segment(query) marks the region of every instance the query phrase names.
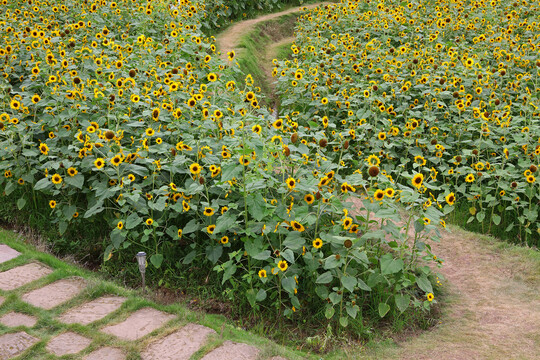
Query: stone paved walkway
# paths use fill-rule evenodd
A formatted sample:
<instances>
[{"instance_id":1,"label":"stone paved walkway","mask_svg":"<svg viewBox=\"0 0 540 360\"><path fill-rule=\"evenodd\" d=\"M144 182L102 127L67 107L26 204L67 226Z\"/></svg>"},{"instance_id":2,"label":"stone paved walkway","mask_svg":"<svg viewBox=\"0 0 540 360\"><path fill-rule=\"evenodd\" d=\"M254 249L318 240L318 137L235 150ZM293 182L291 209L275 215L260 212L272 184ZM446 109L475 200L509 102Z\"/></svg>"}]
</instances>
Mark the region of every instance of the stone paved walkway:
<instances>
[{"instance_id":1,"label":"stone paved walkway","mask_svg":"<svg viewBox=\"0 0 540 360\"><path fill-rule=\"evenodd\" d=\"M0 273L0 330L4 329L0 338L0 360L13 359L31 351L32 347L42 341L34 330L40 319L17 311L3 309L3 305L8 297L12 300L14 295L29 306L35 307L44 313L53 315L59 323L74 324L83 328L109 316L109 321L99 327L100 333L126 342L128 348L132 342L136 343L149 339L139 355L144 360L189 360L194 353L206 360L248 360L263 359L260 355L260 350L250 345L228 341L215 348L208 347L206 353L200 353L201 348L205 347L211 339L215 343L219 343L216 331L202 325L191 323L177 329L165 326L178 316L158 310L151 307L144 307L115 318L115 314L123 305L127 299L113 294L106 294L94 300L64 310L59 314L54 310L85 292L89 281L76 277L66 277L36 288L32 287L32 283L45 278L55 270L36 262L30 262L26 264L12 267ZM69 331L64 331L47 340L43 347L49 354L57 356L72 354L78 359L93 360L123 360L127 358L126 350L120 347L94 346L95 350L90 353L88 349L95 341L87 335L77 333L78 326ZM0 244L0 264L16 258L22 254L5 245ZM17 289L28 285L32 290L21 293ZM283 359L274 356L270 359Z\"/></svg>"}]
</instances>

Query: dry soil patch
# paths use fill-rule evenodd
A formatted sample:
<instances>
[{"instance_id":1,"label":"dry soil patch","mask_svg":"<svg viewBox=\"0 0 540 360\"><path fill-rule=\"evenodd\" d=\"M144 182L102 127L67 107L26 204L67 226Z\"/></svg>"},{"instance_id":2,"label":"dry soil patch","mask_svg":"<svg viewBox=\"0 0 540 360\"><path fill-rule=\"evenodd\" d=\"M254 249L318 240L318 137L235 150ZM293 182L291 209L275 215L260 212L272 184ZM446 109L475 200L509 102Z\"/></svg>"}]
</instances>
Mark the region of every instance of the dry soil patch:
<instances>
[{"instance_id":1,"label":"dry soil patch","mask_svg":"<svg viewBox=\"0 0 540 360\"><path fill-rule=\"evenodd\" d=\"M206 341L208 335L215 333L214 330L201 325L191 323L165 337L150 344L146 350L141 354L142 360L189 360L192 355L200 349Z\"/></svg>"},{"instance_id":2,"label":"dry soil patch","mask_svg":"<svg viewBox=\"0 0 540 360\"><path fill-rule=\"evenodd\" d=\"M69 300L81 292L86 286L86 281L81 278L72 278L68 279L63 279L35 290L23 295L22 300L34 306L49 310Z\"/></svg>"},{"instance_id":3,"label":"dry soil patch","mask_svg":"<svg viewBox=\"0 0 540 360\"><path fill-rule=\"evenodd\" d=\"M84 360L125 360L126 356L122 350L117 348L108 347L104 347L97 350L84 357Z\"/></svg>"},{"instance_id":4,"label":"dry soil patch","mask_svg":"<svg viewBox=\"0 0 540 360\"><path fill-rule=\"evenodd\" d=\"M79 307L70 310L60 316L59 320L67 324L78 323L85 325L87 325L103 318L109 314L117 310L126 300L126 298L115 296L106 296L94 300L84 304Z\"/></svg>"},{"instance_id":5,"label":"dry soil patch","mask_svg":"<svg viewBox=\"0 0 540 360\"><path fill-rule=\"evenodd\" d=\"M0 323L8 327L13 327L22 326L33 327L37 322L37 318L24 314L16 312L10 312L0 317Z\"/></svg>"},{"instance_id":6,"label":"dry soil patch","mask_svg":"<svg viewBox=\"0 0 540 360\"><path fill-rule=\"evenodd\" d=\"M159 328L175 317L174 315L159 311L152 308L143 308L134 313L122 322L115 325L108 326L102 329L102 331L108 334L114 335L124 340L136 340L143 337L153 331Z\"/></svg>"},{"instance_id":7,"label":"dry soil patch","mask_svg":"<svg viewBox=\"0 0 540 360\"><path fill-rule=\"evenodd\" d=\"M40 340L30 335L25 332L18 332L14 333L7 334L0 336L0 360L6 360L11 358L20 354Z\"/></svg>"},{"instance_id":8,"label":"dry soil patch","mask_svg":"<svg viewBox=\"0 0 540 360\"><path fill-rule=\"evenodd\" d=\"M20 254L19 252L6 245L2 244L0 244L0 263L3 263L19 256Z\"/></svg>"},{"instance_id":9,"label":"dry soil patch","mask_svg":"<svg viewBox=\"0 0 540 360\"><path fill-rule=\"evenodd\" d=\"M202 360L255 360L259 354L259 350L257 348L241 343L235 343L230 341L226 341L223 345L215 349L203 357Z\"/></svg>"},{"instance_id":10,"label":"dry soil patch","mask_svg":"<svg viewBox=\"0 0 540 360\"><path fill-rule=\"evenodd\" d=\"M90 345L92 340L72 332L66 332L50 340L46 347L47 351L57 356L61 356L69 354L75 354L81 351Z\"/></svg>"},{"instance_id":11,"label":"dry soil patch","mask_svg":"<svg viewBox=\"0 0 540 360\"><path fill-rule=\"evenodd\" d=\"M39 263L31 263L20 266L11 269L0 273L0 289L8 291L16 289L22 286L39 279L51 273L52 270Z\"/></svg>"}]
</instances>

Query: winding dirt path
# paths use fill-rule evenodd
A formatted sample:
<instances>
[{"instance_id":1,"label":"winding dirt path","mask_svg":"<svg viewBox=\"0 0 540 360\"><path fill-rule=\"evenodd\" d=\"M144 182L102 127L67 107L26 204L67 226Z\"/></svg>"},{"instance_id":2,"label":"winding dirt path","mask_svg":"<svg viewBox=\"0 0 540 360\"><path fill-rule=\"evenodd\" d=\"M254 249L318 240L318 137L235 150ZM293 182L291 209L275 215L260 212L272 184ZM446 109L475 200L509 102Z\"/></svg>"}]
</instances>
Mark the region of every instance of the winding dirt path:
<instances>
[{"instance_id":1,"label":"winding dirt path","mask_svg":"<svg viewBox=\"0 0 540 360\"><path fill-rule=\"evenodd\" d=\"M444 264L439 272L446 278L448 295L441 321L433 330L425 332L418 337L402 343L397 355L401 359L540 359L540 256L533 254L534 250L505 245L497 240L465 231L457 227L451 227L452 233L444 233L440 243L433 244L432 248L439 258L444 259Z\"/></svg>"},{"instance_id":2,"label":"winding dirt path","mask_svg":"<svg viewBox=\"0 0 540 360\"><path fill-rule=\"evenodd\" d=\"M252 19L240 22L237 23L228 28L217 36L217 44L221 52L221 56L223 59L227 59L227 53L234 49L237 53L237 47L239 39L253 28L256 24L278 18L282 16L302 11L302 9L311 9L322 5L331 4L330 2L321 2L319 3L312 4L299 7L294 7L284 11L265 15Z\"/></svg>"},{"instance_id":3,"label":"winding dirt path","mask_svg":"<svg viewBox=\"0 0 540 360\"><path fill-rule=\"evenodd\" d=\"M448 360L497 359L540 359L540 253L536 250L511 245L490 237L466 231L456 226L449 226L450 231L441 230L441 242L431 242L433 252L444 261L442 268L434 270L445 277L445 292L440 323L430 330L408 338L396 339L397 347L393 348L383 347L366 351L373 359L403 359L420 360L443 359ZM355 208L361 205L360 200L354 200ZM409 236L414 236L412 229Z\"/></svg>"}]
</instances>

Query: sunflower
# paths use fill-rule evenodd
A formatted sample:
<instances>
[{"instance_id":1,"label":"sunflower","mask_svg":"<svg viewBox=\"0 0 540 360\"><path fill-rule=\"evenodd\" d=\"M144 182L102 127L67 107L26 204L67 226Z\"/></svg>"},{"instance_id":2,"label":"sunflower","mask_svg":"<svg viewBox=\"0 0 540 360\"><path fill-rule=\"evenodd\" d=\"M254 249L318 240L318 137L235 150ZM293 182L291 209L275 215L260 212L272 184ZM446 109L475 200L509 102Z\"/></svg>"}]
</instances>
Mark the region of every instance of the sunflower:
<instances>
[{"instance_id":1,"label":"sunflower","mask_svg":"<svg viewBox=\"0 0 540 360\"><path fill-rule=\"evenodd\" d=\"M206 229L209 234L213 234L214 231L216 227L216 225L208 225Z\"/></svg>"},{"instance_id":2,"label":"sunflower","mask_svg":"<svg viewBox=\"0 0 540 360\"><path fill-rule=\"evenodd\" d=\"M466 182L471 183L475 180L475 178L473 174L468 174L465 179Z\"/></svg>"},{"instance_id":3,"label":"sunflower","mask_svg":"<svg viewBox=\"0 0 540 360\"><path fill-rule=\"evenodd\" d=\"M250 163L249 157L244 155L240 156L239 160L240 164L245 165L243 166L248 166Z\"/></svg>"},{"instance_id":4,"label":"sunflower","mask_svg":"<svg viewBox=\"0 0 540 360\"><path fill-rule=\"evenodd\" d=\"M306 194L304 197L304 202L305 200L307 204L311 205L313 203L315 198L314 197L312 194Z\"/></svg>"},{"instance_id":5,"label":"sunflower","mask_svg":"<svg viewBox=\"0 0 540 360\"><path fill-rule=\"evenodd\" d=\"M15 99L14 99L10 101L10 106L13 110L17 110L20 109L21 105L19 101Z\"/></svg>"},{"instance_id":6,"label":"sunflower","mask_svg":"<svg viewBox=\"0 0 540 360\"><path fill-rule=\"evenodd\" d=\"M446 202L450 205L452 206L455 202L456 198L455 199L455 194L452 192L448 194L445 198Z\"/></svg>"},{"instance_id":7,"label":"sunflower","mask_svg":"<svg viewBox=\"0 0 540 360\"><path fill-rule=\"evenodd\" d=\"M285 182L287 185L289 189L290 190L294 189L296 185L296 180L293 178L287 178L287 180Z\"/></svg>"},{"instance_id":8,"label":"sunflower","mask_svg":"<svg viewBox=\"0 0 540 360\"><path fill-rule=\"evenodd\" d=\"M215 73L209 73L207 77L208 81L213 82L215 82L216 81L218 77L217 76Z\"/></svg>"},{"instance_id":9,"label":"sunflower","mask_svg":"<svg viewBox=\"0 0 540 360\"><path fill-rule=\"evenodd\" d=\"M182 202L183 211L186 212L190 210L190 206L189 203L184 200Z\"/></svg>"},{"instance_id":10,"label":"sunflower","mask_svg":"<svg viewBox=\"0 0 540 360\"><path fill-rule=\"evenodd\" d=\"M303 225L296 221L291 221L291 225L293 229L299 232L303 232L305 229Z\"/></svg>"},{"instance_id":11,"label":"sunflower","mask_svg":"<svg viewBox=\"0 0 540 360\"><path fill-rule=\"evenodd\" d=\"M227 244L229 242L229 238L227 236L223 236L220 240L221 244Z\"/></svg>"},{"instance_id":12,"label":"sunflower","mask_svg":"<svg viewBox=\"0 0 540 360\"><path fill-rule=\"evenodd\" d=\"M41 99L39 95L35 94L37 95L33 95L31 99L31 100L33 104L37 104Z\"/></svg>"},{"instance_id":13,"label":"sunflower","mask_svg":"<svg viewBox=\"0 0 540 360\"><path fill-rule=\"evenodd\" d=\"M348 217L345 217L342 221L343 226L345 230L349 229L349 228L352 224L353 223L352 218Z\"/></svg>"},{"instance_id":14,"label":"sunflower","mask_svg":"<svg viewBox=\"0 0 540 360\"><path fill-rule=\"evenodd\" d=\"M215 211L213 208L209 207L205 207L204 214L205 216L209 216L208 217L213 215Z\"/></svg>"},{"instance_id":15,"label":"sunflower","mask_svg":"<svg viewBox=\"0 0 540 360\"><path fill-rule=\"evenodd\" d=\"M229 61L232 61L234 59L235 55L235 51L233 50L229 51L231 52L227 52L227 57Z\"/></svg>"},{"instance_id":16,"label":"sunflower","mask_svg":"<svg viewBox=\"0 0 540 360\"><path fill-rule=\"evenodd\" d=\"M374 194L374 198L379 201L380 201L384 198L385 194L385 192L383 190L379 189L377 190L376 190Z\"/></svg>"},{"instance_id":17,"label":"sunflower","mask_svg":"<svg viewBox=\"0 0 540 360\"><path fill-rule=\"evenodd\" d=\"M201 172L202 168L198 163L194 163L190 165L190 171L193 175L197 175Z\"/></svg>"},{"instance_id":18,"label":"sunflower","mask_svg":"<svg viewBox=\"0 0 540 360\"><path fill-rule=\"evenodd\" d=\"M418 173L417 175L416 173L412 179L412 183L416 188L420 188L422 186L423 180L424 178L422 174Z\"/></svg>"},{"instance_id":19,"label":"sunflower","mask_svg":"<svg viewBox=\"0 0 540 360\"><path fill-rule=\"evenodd\" d=\"M51 179L51 180L54 184L58 184L62 183L63 179L62 178L59 174L54 174Z\"/></svg>"},{"instance_id":20,"label":"sunflower","mask_svg":"<svg viewBox=\"0 0 540 360\"><path fill-rule=\"evenodd\" d=\"M51 200L50 202L49 200L49 206L52 208L50 209L54 209L55 208L57 204L55 200Z\"/></svg>"},{"instance_id":21,"label":"sunflower","mask_svg":"<svg viewBox=\"0 0 540 360\"><path fill-rule=\"evenodd\" d=\"M78 171L73 167L69 167L71 168L68 168L67 172L69 176L73 177L73 176L77 175Z\"/></svg>"},{"instance_id":22,"label":"sunflower","mask_svg":"<svg viewBox=\"0 0 540 360\"><path fill-rule=\"evenodd\" d=\"M533 183L534 183L536 179L533 175L529 175L528 177L527 175L527 182L532 184Z\"/></svg>"},{"instance_id":23,"label":"sunflower","mask_svg":"<svg viewBox=\"0 0 540 360\"><path fill-rule=\"evenodd\" d=\"M41 153L45 155L49 155L48 154L49 149L47 145L43 143L41 143L39 147Z\"/></svg>"},{"instance_id":24,"label":"sunflower","mask_svg":"<svg viewBox=\"0 0 540 360\"><path fill-rule=\"evenodd\" d=\"M394 196L395 192L396 191L392 188L387 188L386 190L385 188L385 192L384 190L386 196L390 198L392 198Z\"/></svg>"},{"instance_id":25,"label":"sunflower","mask_svg":"<svg viewBox=\"0 0 540 360\"><path fill-rule=\"evenodd\" d=\"M146 128L145 134L150 137L154 135L155 133L154 129L150 128L148 128L147 130Z\"/></svg>"},{"instance_id":26,"label":"sunflower","mask_svg":"<svg viewBox=\"0 0 540 360\"><path fill-rule=\"evenodd\" d=\"M111 163L115 166L119 166L122 162L123 161L121 156L119 155L114 156L111 160Z\"/></svg>"},{"instance_id":27,"label":"sunflower","mask_svg":"<svg viewBox=\"0 0 540 360\"><path fill-rule=\"evenodd\" d=\"M379 132L378 135L378 139L381 140L385 140L387 136L385 132Z\"/></svg>"},{"instance_id":28,"label":"sunflower","mask_svg":"<svg viewBox=\"0 0 540 360\"><path fill-rule=\"evenodd\" d=\"M267 273L266 270L262 269L258 272L259 277L261 278L265 278L267 277Z\"/></svg>"},{"instance_id":29,"label":"sunflower","mask_svg":"<svg viewBox=\"0 0 540 360\"><path fill-rule=\"evenodd\" d=\"M427 292L426 297L429 302L433 301L434 297L433 293L428 293Z\"/></svg>"},{"instance_id":30,"label":"sunflower","mask_svg":"<svg viewBox=\"0 0 540 360\"><path fill-rule=\"evenodd\" d=\"M314 242L312 243L314 248L318 249L322 247L323 243L323 241L319 238L316 239L312 241Z\"/></svg>"},{"instance_id":31,"label":"sunflower","mask_svg":"<svg viewBox=\"0 0 540 360\"><path fill-rule=\"evenodd\" d=\"M288 265L287 261L283 260L280 260L278 264L278 268L283 272L287 271Z\"/></svg>"},{"instance_id":32,"label":"sunflower","mask_svg":"<svg viewBox=\"0 0 540 360\"><path fill-rule=\"evenodd\" d=\"M283 120L281 119L277 119L277 120L273 122L272 126L276 129L281 129L283 125Z\"/></svg>"},{"instance_id":33,"label":"sunflower","mask_svg":"<svg viewBox=\"0 0 540 360\"><path fill-rule=\"evenodd\" d=\"M379 166L380 162L380 158L375 155L371 155L366 158L366 162L370 165L368 166Z\"/></svg>"},{"instance_id":34,"label":"sunflower","mask_svg":"<svg viewBox=\"0 0 540 360\"><path fill-rule=\"evenodd\" d=\"M182 238L183 233L183 229L178 229L177 235L178 233L178 238Z\"/></svg>"},{"instance_id":35,"label":"sunflower","mask_svg":"<svg viewBox=\"0 0 540 360\"><path fill-rule=\"evenodd\" d=\"M149 226L153 225L154 221L152 218L149 218L144 222Z\"/></svg>"},{"instance_id":36,"label":"sunflower","mask_svg":"<svg viewBox=\"0 0 540 360\"><path fill-rule=\"evenodd\" d=\"M121 221L118 222L116 227L120 230L122 230L124 226L124 223Z\"/></svg>"}]
</instances>

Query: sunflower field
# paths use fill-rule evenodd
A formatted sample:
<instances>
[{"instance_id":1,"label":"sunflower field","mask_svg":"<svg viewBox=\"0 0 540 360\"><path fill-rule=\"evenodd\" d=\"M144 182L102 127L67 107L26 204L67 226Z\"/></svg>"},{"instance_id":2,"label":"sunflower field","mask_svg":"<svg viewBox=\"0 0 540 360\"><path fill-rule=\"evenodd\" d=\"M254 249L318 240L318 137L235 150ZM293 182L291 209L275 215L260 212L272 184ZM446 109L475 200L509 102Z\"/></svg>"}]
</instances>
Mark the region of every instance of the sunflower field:
<instances>
[{"instance_id":1,"label":"sunflower field","mask_svg":"<svg viewBox=\"0 0 540 360\"><path fill-rule=\"evenodd\" d=\"M437 279L428 263L442 264L430 247L457 202L468 204L471 222L489 219L494 225L505 224L509 216L525 241L538 241L538 161L540 152L538 114L538 44L537 3L451 2L344 1L305 13L298 24L293 60L274 62L281 104L280 117L261 105L264 96L248 74L242 82L235 81L241 72L230 52L228 61L221 61L212 31L230 10L214 1L3 1L1 14L0 147L0 189L4 212L24 212L47 217L59 238L83 234L95 226L108 235L103 239L87 239L82 248L100 247L104 263L129 263L137 251L147 251L151 276L185 277L198 272L202 284L219 288L236 304L292 318L321 319L337 325L361 327L365 317L387 318L429 311L435 300ZM260 0L257 5L278 3Z\"/></svg>"},{"instance_id":2,"label":"sunflower field","mask_svg":"<svg viewBox=\"0 0 540 360\"><path fill-rule=\"evenodd\" d=\"M307 136L319 135L334 143L346 140L350 142L349 157L341 160L346 169L360 169L368 163L379 165L389 179L402 184L419 173L426 180L419 190L425 195L424 209L443 202L459 204L461 216L466 223L480 222L483 232L506 233L516 241L533 246L540 245L540 222L538 218L540 199L538 172L540 153L539 79L540 75L538 1L409 1L343 1L338 5L326 6L303 15L297 29L292 61L275 61L274 75L278 80L284 114L308 131Z\"/></svg>"}]
</instances>

